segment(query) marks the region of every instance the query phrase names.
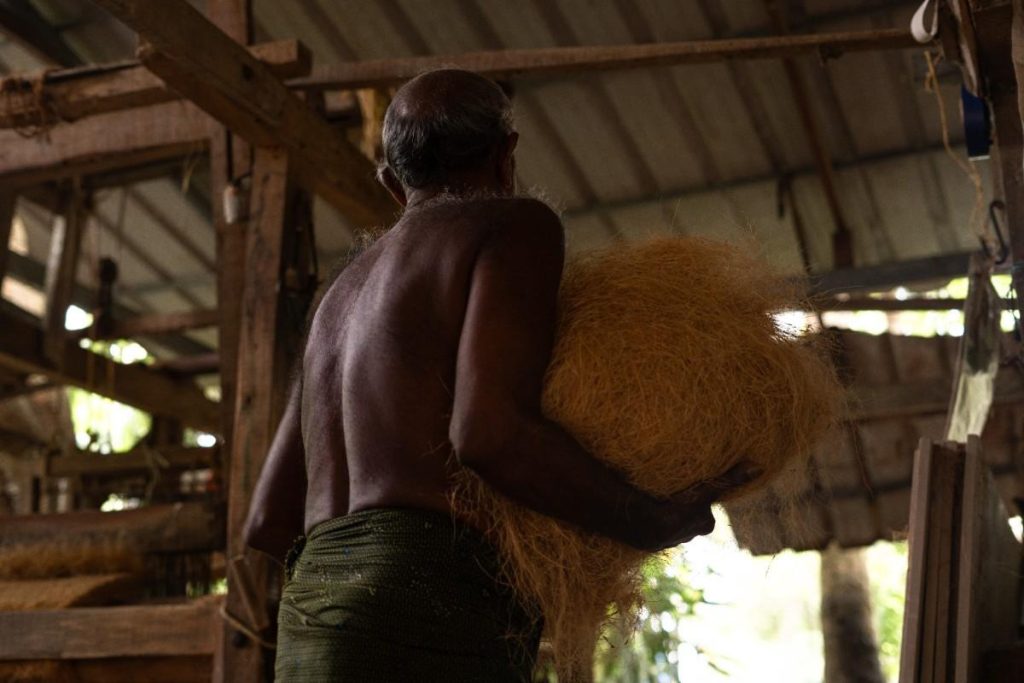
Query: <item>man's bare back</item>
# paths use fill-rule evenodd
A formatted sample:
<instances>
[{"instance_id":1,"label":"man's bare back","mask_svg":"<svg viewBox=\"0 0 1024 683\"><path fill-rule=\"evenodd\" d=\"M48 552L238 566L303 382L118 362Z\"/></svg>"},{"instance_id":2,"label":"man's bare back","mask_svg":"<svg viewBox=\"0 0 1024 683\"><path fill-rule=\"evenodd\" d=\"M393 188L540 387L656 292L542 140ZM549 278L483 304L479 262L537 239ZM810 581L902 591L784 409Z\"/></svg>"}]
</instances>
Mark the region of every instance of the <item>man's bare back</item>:
<instances>
[{"instance_id":1,"label":"man's bare back","mask_svg":"<svg viewBox=\"0 0 1024 683\"><path fill-rule=\"evenodd\" d=\"M525 214L543 211L532 199L488 198L434 201L407 211L395 226L346 267L322 299L311 328L305 355L301 411L303 439L309 476L304 525L307 531L323 520L369 508L404 507L448 510L449 483L455 462L449 439L459 345L474 267L481 246L494 231L508 230Z\"/></svg>"}]
</instances>

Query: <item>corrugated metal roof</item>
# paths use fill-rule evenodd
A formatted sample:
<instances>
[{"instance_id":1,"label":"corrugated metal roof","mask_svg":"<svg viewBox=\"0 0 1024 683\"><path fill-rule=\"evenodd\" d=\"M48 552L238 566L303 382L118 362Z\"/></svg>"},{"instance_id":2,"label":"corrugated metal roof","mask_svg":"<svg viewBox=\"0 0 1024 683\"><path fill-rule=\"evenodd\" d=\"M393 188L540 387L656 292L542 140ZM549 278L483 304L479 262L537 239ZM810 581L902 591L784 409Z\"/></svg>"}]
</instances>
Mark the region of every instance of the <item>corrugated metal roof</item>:
<instances>
[{"instance_id":1,"label":"corrugated metal roof","mask_svg":"<svg viewBox=\"0 0 1024 683\"><path fill-rule=\"evenodd\" d=\"M946 417L944 409L914 415L866 419L840 426L817 448L809 468L788 475L759 498L728 509L738 543L755 554L772 554L785 549L821 549L833 541L844 547L868 545L879 539L905 538L907 528L914 452L921 438L942 441ZM938 336L930 338L867 334L845 331L837 333L836 343L854 395L859 389L940 382L951 388L959 338ZM1019 513L1019 500L1023 500L1021 446L1024 435L1024 409L1018 404L994 405L982 437L983 456L990 465L1006 508ZM777 510L780 498L792 502ZM774 517L779 524L766 523Z\"/></svg>"}]
</instances>

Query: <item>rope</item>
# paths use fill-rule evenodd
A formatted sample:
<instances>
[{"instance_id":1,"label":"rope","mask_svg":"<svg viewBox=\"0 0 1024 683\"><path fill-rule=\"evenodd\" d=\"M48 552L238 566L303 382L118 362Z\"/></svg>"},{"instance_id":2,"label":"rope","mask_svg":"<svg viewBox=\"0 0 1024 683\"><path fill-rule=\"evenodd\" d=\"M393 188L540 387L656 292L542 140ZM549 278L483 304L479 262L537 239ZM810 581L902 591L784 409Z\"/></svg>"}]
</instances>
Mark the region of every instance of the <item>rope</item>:
<instances>
[{"instance_id":1,"label":"rope","mask_svg":"<svg viewBox=\"0 0 1024 683\"><path fill-rule=\"evenodd\" d=\"M220 608L219 613L222 619L234 628L265 649L273 651L276 650L276 644L265 639L258 634L255 630L233 615L227 610L226 606L222 604Z\"/></svg>"},{"instance_id":2,"label":"rope","mask_svg":"<svg viewBox=\"0 0 1024 683\"><path fill-rule=\"evenodd\" d=\"M0 95L2 99L0 110L9 115L28 106L30 110L23 115L25 121L33 121L29 123L14 124L13 128L17 134L25 138L48 137L50 130L58 123L64 120L48 96L45 87L48 74L59 69L49 68L32 77L12 76L0 78ZM14 117L16 122L22 117Z\"/></svg>"},{"instance_id":3,"label":"rope","mask_svg":"<svg viewBox=\"0 0 1024 683\"><path fill-rule=\"evenodd\" d=\"M940 120L943 145L948 155L968 178L975 190L975 201L970 214L969 227L984 244L993 244L994 240L987 222L984 210L985 201L983 184L980 174L972 162L963 160L960 155L955 152L950 142L948 119L944 101L939 86L935 66L937 61L929 50L924 52L928 68L928 74L925 80L925 90L934 94L936 101Z\"/></svg>"}]
</instances>

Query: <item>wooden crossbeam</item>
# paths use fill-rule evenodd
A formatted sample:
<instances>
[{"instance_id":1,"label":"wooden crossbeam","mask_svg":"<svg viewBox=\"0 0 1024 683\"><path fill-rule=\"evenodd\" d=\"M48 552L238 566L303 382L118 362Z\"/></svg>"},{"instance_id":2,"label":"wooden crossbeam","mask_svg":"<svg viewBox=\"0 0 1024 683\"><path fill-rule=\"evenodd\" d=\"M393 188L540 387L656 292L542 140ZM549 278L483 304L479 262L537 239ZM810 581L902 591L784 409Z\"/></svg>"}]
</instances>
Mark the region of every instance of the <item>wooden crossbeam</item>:
<instances>
[{"instance_id":1,"label":"wooden crossbeam","mask_svg":"<svg viewBox=\"0 0 1024 683\"><path fill-rule=\"evenodd\" d=\"M9 79L5 85L4 106L0 111L0 128L35 126L51 119L67 122L102 113L148 106L178 100L181 96L166 85L161 79L136 61L51 71L45 74ZM310 51L295 39L254 45L250 49L252 56L265 64L270 72L280 78L291 78L309 75L312 63ZM43 94L45 106L41 107L37 91L39 78L43 79Z\"/></svg>"},{"instance_id":2,"label":"wooden crossbeam","mask_svg":"<svg viewBox=\"0 0 1024 683\"><path fill-rule=\"evenodd\" d=\"M553 76L573 73L721 62L727 60L771 59L809 55L832 57L851 52L893 49L921 48L906 29L879 29L875 30L697 41L656 43L639 45L595 46L473 52L464 54L361 61L315 67L310 77L294 80L290 86L307 89L352 89L396 85L429 69L456 68L469 70L494 78Z\"/></svg>"},{"instance_id":3,"label":"wooden crossbeam","mask_svg":"<svg viewBox=\"0 0 1024 683\"><path fill-rule=\"evenodd\" d=\"M958 298L911 298L903 300L897 299L880 299L868 297L856 297L847 299L821 298L813 300L813 308L818 311L891 311L895 312L908 311L944 311L963 310L966 300ZM1004 300L1004 305L1010 305L1010 300Z\"/></svg>"},{"instance_id":4,"label":"wooden crossbeam","mask_svg":"<svg viewBox=\"0 0 1024 683\"><path fill-rule=\"evenodd\" d=\"M220 598L207 597L183 604L82 608L12 612L0 612L0 660L63 659L102 659L118 657L212 655L215 643L214 628L219 618Z\"/></svg>"},{"instance_id":5,"label":"wooden crossbeam","mask_svg":"<svg viewBox=\"0 0 1024 683\"><path fill-rule=\"evenodd\" d=\"M147 472L153 469L200 469L212 467L215 463L217 456L217 447L161 447L157 448L138 448L126 453L104 455L82 451L72 455L59 455L51 457L48 462L47 475L54 477L68 477L86 475L115 475L134 472Z\"/></svg>"},{"instance_id":6,"label":"wooden crossbeam","mask_svg":"<svg viewBox=\"0 0 1024 683\"><path fill-rule=\"evenodd\" d=\"M162 336L202 328L216 326L219 319L218 310L203 309L198 310L169 313L138 315L130 318L114 319L109 330L95 330L88 329L79 331L76 336L80 338L105 339L128 339L144 336Z\"/></svg>"},{"instance_id":7,"label":"wooden crossbeam","mask_svg":"<svg viewBox=\"0 0 1024 683\"><path fill-rule=\"evenodd\" d=\"M137 53L144 65L215 118L255 145L284 147L295 160L295 175L300 182L332 204L357 225L380 225L395 213L396 207L388 194L375 179L373 165L342 135L294 94L260 62L184 0L166 0L156 3L139 0L96 0L99 4L138 32L144 43Z\"/></svg>"},{"instance_id":8,"label":"wooden crossbeam","mask_svg":"<svg viewBox=\"0 0 1024 683\"><path fill-rule=\"evenodd\" d=\"M880 385L858 385L853 388L849 397L849 410L848 419L858 421L919 416L931 414L944 414L948 410L952 389L952 380L936 379ZM1024 403L1024 380L1015 368L1005 368L996 375L993 405Z\"/></svg>"},{"instance_id":9,"label":"wooden crossbeam","mask_svg":"<svg viewBox=\"0 0 1024 683\"><path fill-rule=\"evenodd\" d=\"M57 366L43 355L42 330L6 310L0 310L0 365L23 372L43 374L56 383L77 386L152 413L178 419L187 425L212 433L219 432L219 406L207 399L195 384L139 365L123 365L82 349L74 341L64 343L62 362Z\"/></svg>"},{"instance_id":10,"label":"wooden crossbeam","mask_svg":"<svg viewBox=\"0 0 1024 683\"><path fill-rule=\"evenodd\" d=\"M966 251L888 263L835 270L830 272L812 275L809 279L809 295L814 296L861 290L865 291L887 289L901 285L916 282L965 277L968 271L969 260L973 252Z\"/></svg>"},{"instance_id":11,"label":"wooden crossbeam","mask_svg":"<svg viewBox=\"0 0 1024 683\"><path fill-rule=\"evenodd\" d=\"M177 159L204 151L208 145L209 117L191 103L177 101L153 106L92 116L73 123L60 123L52 127L45 136L26 137L13 130L0 130L0 183L7 187L22 187L50 180L94 173L169 159Z\"/></svg>"},{"instance_id":12,"label":"wooden crossbeam","mask_svg":"<svg viewBox=\"0 0 1024 683\"><path fill-rule=\"evenodd\" d=\"M18 515L6 518L0 530L0 547L47 542L59 543L68 542L121 541L133 550L141 552L194 552L220 550L224 547L224 534L221 507L197 502L188 502L147 506L132 510L105 512L94 510L46 514ZM112 460L121 456L109 456Z\"/></svg>"}]
</instances>

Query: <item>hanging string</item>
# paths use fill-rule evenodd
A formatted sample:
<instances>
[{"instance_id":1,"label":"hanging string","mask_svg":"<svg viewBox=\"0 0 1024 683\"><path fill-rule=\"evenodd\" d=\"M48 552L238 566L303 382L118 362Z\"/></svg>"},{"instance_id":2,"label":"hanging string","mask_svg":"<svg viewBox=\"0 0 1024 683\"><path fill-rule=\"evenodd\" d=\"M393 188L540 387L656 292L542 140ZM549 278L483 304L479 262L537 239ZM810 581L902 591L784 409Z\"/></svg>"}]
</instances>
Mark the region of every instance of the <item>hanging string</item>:
<instances>
[{"instance_id":1,"label":"hanging string","mask_svg":"<svg viewBox=\"0 0 1024 683\"><path fill-rule=\"evenodd\" d=\"M981 177L973 162L963 159L953 148L950 142L948 118L936 71L936 65L941 56L935 56L929 51L925 51L924 55L928 66L928 73L925 80L925 90L935 95L940 122L943 145L948 155L967 177L975 189L975 200L971 210L968 224L973 233L986 245L991 245L995 243L985 213L985 202L984 189Z\"/></svg>"}]
</instances>

